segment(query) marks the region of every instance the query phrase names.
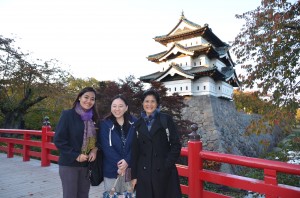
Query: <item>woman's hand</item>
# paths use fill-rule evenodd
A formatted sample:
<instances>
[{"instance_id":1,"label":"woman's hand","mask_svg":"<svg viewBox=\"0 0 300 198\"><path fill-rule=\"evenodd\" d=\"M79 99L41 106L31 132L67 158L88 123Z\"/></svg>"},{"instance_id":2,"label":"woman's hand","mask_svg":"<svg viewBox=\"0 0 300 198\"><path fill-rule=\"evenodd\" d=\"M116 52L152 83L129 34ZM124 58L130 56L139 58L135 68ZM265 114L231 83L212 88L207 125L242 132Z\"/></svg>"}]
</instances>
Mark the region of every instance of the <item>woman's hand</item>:
<instances>
[{"instance_id":1,"label":"woman's hand","mask_svg":"<svg viewBox=\"0 0 300 198\"><path fill-rule=\"evenodd\" d=\"M119 168L121 171L122 172L126 173L125 172L125 171L128 166L127 162L123 159L121 160L117 163L118 170Z\"/></svg>"},{"instance_id":2,"label":"woman's hand","mask_svg":"<svg viewBox=\"0 0 300 198\"><path fill-rule=\"evenodd\" d=\"M88 160L88 156L84 154L80 154L76 159L76 161L80 162L84 162Z\"/></svg>"},{"instance_id":3,"label":"woman's hand","mask_svg":"<svg viewBox=\"0 0 300 198\"><path fill-rule=\"evenodd\" d=\"M90 152L88 156L88 160L90 161L94 161L95 160L97 156L97 152L98 148L96 147L94 148L90 151Z\"/></svg>"},{"instance_id":4,"label":"woman's hand","mask_svg":"<svg viewBox=\"0 0 300 198\"><path fill-rule=\"evenodd\" d=\"M132 181L131 179L132 188L134 189L137 182L137 179L133 179Z\"/></svg>"},{"instance_id":5,"label":"woman's hand","mask_svg":"<svg viewBox=\"0 0 300 198\"><path fill-rule=\"evenodd\" d=\"M124 176L125 174L125 170L118 169L117 172L119 175Z\"/></svg>"}]
</instances>

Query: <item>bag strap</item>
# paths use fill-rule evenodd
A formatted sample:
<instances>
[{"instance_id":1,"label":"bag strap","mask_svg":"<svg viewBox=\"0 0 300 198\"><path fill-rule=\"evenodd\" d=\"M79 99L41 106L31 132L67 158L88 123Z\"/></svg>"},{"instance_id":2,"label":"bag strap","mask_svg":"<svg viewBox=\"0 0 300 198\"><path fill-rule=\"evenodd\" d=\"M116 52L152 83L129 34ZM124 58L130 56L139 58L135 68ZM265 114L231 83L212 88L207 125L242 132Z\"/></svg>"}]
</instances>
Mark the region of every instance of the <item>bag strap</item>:
<instances>
[{"instance_id":1,"label":"bag strap","mask_svg":"<svg viewBox=\"0 0 300 198\"><path fill-rule=\"evenodd\" d=\"M168 127L168 124L167 117L164 113L160 113L159 118L160 116L160 121L162 125L166 132L168 142L170 142L169 138L170 134Z\"/></svg>"},{"instance_id":2,"label":"bag strap","mask_svg":"<svg viewBox=\"0 0 300 198\"><path fill-rule=\"evenodd\" d=\"M115 188L117 183L119 179L119 174L117 178L118 179L116 179L112 188L111 189L109 194L111 195L115 195L113 194L117 191L116 190Z\"/></svg>"}]
</instances>

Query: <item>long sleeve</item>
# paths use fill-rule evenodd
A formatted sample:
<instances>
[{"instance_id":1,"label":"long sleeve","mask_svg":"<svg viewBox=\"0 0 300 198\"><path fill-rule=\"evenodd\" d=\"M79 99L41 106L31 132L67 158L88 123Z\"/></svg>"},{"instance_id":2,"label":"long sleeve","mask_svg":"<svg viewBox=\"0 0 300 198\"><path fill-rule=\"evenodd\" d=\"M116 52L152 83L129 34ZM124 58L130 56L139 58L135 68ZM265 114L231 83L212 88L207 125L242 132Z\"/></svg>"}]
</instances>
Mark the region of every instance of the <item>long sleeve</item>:
<instances>
[{"instance_id":1,"label":"long sleeve","mask_svg":"<svg viewBox=\"0 0 300 198\"><path fill-rule=\"evenodd\" d=\"M76 166L77 161L76 160L76 159L79 155L81 152L81 148L83 140L84 126L84 124L80 118L80 116L76 114L76 112L71 109L72 110L69 110L63 111L55 130L54 141L54 143L58 149L60 153L59 164L63 165L72 166Z\"/></svg>"}]
</instances>

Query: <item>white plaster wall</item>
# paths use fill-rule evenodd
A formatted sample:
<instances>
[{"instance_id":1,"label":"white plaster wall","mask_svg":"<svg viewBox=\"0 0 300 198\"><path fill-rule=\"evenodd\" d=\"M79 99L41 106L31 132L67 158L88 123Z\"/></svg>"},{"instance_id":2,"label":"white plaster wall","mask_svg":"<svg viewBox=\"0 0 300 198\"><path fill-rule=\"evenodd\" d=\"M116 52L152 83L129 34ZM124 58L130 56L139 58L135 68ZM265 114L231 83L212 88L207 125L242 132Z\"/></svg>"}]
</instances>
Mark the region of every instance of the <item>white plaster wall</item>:
<instances>
[{"instance_id":1,"label":"white plaster wall","mask_svg":"<svg viewBox=\"0 0 300 198\"><path fill-rule=\"evenodd\" d=\"M210 77L202 77L202 78L195 80L188 79L184 80L172 81L168 82L164 82L165 87L168 89L167 94L171 95L176 92L180 94L181 95L192 95L196 96L203 95L212 95L218 97L224 97L230 99L232 99L233 87L225 82L220 81L216 82Z\"/></svg>"},{"instance_id":2,"label":"white plaster wall","mask_svg":"<svg viewBox=\"0 0 300 198\"><path fill-rule=\"evenodd\" d=\"M217 95L219 97L224 97L232 99L233 93L233 87L227 83L222 81L218 81L217 83L216 81L216 85Z\"/></svg>"},{"instance_id":3,"label":"white plaster wall","mask_svg":"<svg viewBox=\"0 0 300 198\"><path fill-rule=\"evenodd\" d=\"M192 85L192 80L190 79L186 79L184 80L172 81L168 82L164 82L165 87L168 88L167 94L170 95L171 95L176 92L180 94L181 95L192 95L191 89Z\"/></svg>"},{"instance_id":4,"label":"white plaster wall","mask_svg":"<svg viewBox=\"0 0 300 198\"><path fill-rule=\"evenodd\" d=\"M203 77L194 81L193 82L193 87L192 91L193 95L212 95L216 96L215 84L214 80L210 77Z\"/></svg>"},{"instance_id":5,"label":"white plaster wall","mask_svg":"<svg viewBox=\"0 0 300 198\"><path fill-rule=\"evenodd\" d=\"M176 42L178 43L185 47L189 47L193 46L202 45L209 44L209 42L208 42L203 38L200 36L197 37L188 39L187 39L179 41ZM169 49L173 46L174 42L171 42L167 44L167 49Z\"/></svg>"}]
</instances>

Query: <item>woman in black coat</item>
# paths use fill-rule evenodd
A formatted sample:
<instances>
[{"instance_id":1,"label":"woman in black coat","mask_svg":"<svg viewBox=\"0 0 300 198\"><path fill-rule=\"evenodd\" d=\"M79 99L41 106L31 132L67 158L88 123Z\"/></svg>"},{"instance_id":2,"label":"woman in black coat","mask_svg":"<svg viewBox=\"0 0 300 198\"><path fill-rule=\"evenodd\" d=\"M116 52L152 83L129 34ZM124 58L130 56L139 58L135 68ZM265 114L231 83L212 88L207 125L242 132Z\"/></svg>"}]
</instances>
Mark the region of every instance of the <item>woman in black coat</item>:
<instances>
[{"instance_id":1,"label":"woman in black coat","mask_svg":"<svg viewBox=\"0 0 300 198\"><path fill-rule=\"evenodd\" d=\"M171 116L159 111L159 106L160 98L158 93L155 90L151 89L144 93L142 98L143 108L140 119L136 123L136 132L133 140L132 151L132 173L133 185L136 185L136 198L181 198L182 196L179 181L178 173L175 164L180 155L181 145L175 124Z\"/></svg>"}]
</instances>

